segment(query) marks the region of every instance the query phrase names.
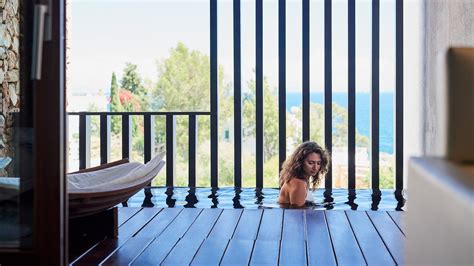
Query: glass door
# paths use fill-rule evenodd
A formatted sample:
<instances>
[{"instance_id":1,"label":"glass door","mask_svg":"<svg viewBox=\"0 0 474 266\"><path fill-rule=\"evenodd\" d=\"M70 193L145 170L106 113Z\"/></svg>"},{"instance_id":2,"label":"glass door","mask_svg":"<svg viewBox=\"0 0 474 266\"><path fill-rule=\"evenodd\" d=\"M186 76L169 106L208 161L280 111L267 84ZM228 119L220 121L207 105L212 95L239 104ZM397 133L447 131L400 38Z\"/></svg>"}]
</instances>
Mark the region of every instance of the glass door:
<instances>
[{"instance_id":1,"label":"glass door","mask_svg":"<svg viewBox=\"0 0 474 266\"><path fill-rule=\"evenodd\" d=\"M65 217L66 211L64 181L64 102L64 3L58 0L2 0L0 4L0 178L0 265L19 264L27 263L57 265L64 264L67 247L65 243L66 227Z\"/></svg>"}]
</instances>

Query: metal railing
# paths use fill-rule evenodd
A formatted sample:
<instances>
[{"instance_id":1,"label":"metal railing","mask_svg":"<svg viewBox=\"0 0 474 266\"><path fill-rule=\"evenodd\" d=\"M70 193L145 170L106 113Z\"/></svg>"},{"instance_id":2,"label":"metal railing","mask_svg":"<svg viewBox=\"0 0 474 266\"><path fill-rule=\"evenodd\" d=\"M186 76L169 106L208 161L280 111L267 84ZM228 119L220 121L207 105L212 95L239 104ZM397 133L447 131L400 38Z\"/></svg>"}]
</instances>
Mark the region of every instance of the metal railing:
<instances>
[{"instance_id":1,"label":"metal railing","mask_svg":"<svg viewBox=\"0 0 474 266\"><path fill-rule=\"evenodd\" d=\"M176 116L187 116L189 120L189 129L188 133L189 139L188 148L189 168L188 186L192 187L196 187L196 161L197 139L198 126L197 121L197 116L209 116L210 112L69 112L69 116L79 116L79 169L89 168L90 164L91 117L96 116L100 117L99 129L100 133L100 163L104 164L110 161L111 141L111 116L120 116L122 123L121 131L122 139L122 158L130 158L132 151L131 139L132 135L132 117L141 116L144 120L144 163L148 162L154 156L155 140L154 136L155 130L154 118L157 116L164 116L166 121L166 186L175 186L176 140Z\"/></svg>"},{"instance_id":2,"label":"metal railing","mask_svg":"<svg viewBox=\"0 0 474 266\"><path fill-rule=\"evenodd\" d=\"M210 0L210 112L149 112L119 113L93 112L68 113L80 116L80 169L85 168L89 159L87 138L90 115L100 115L101 155L101 163L107 162L110 148L110 115L122 115L122 158L130 157L130 116L143 116L145 120L145 162L151 158L152 136L152 128L151 117L157 115L166 116L166 148L167 152L166 185L173 186L175 173L173 169L175 160L175 117L181 115L189 116L189 186L194 187L196 183L196 134L197 130L196 115L210 115L210 146L211 187L219 187L218 172L218 75L217 0ZM373 203L379 201L381 196L379 181L379 140L380 48L380 0L372 0L372 77L371 100L371 183ZM395 196L403 206L403 54L403 0L395 0L395 43L396 51L395 90ZM356 180L355 154L356 150L356 55L355 50L356 40L355 31L356 15L355 0L348 0L348 162L348 182L349 198L355 198ZM233 0L234 68L234 187L242 187L242 148L241 63L241 7L240 0ZM256 188L263 188L263 138L264 134L263 113L263 10L262 1L256 1L255 15L256 19L256 63L255 67L256 95ZM279 70L278 91L279 129L279 168L286 158L286 0L278 0L278 38ZM324 126L325 146L328 151L332 152L332 68L332 0L324 0L324 70L325 75L324 96ZM303 55L302 72L302 141L310 140L310 65L309 61L310 47L310 0L303 0L302 11L302 51ZM333 187L331 166L325 180L326 198L330 199Z\"/></svg>"}]
</instances>

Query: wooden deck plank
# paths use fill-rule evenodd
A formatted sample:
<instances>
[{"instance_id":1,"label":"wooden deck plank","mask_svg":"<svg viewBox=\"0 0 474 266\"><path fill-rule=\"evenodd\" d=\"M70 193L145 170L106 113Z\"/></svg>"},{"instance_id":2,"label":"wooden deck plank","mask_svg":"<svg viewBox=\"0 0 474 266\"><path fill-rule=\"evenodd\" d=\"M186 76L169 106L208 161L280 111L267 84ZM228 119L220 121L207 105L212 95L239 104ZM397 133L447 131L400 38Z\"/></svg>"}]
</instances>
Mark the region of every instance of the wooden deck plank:
<instances>
[{"instance_id":1,"label":"wooden deck plank","mask_svg":"<svg viewBox=\"0 0 474 266\"><path fill-rule=\"evenodd\" d=\"M201 246L195 256L190 265L219 265L228 244L229 240L227 239L206 239Z\"/></svg>"},{"instance_id":2,"label":"wooden deck plank","mask_svg":"<svg viewBox=\"0 0 474 266\"><path fill-rule=\"evenodd\" d=\"M239 220L242 213L242 209L224 209L211 232L209 235L209 238L218 238L231 239L235 230L237 224Z\"/></svg>"},{"instance_id":3,"label":"wooden deck plank","mask_svg":"<svg viewBox=\"0 0 474 266\"><path fill-rule=\"evenodd\" d=\"M221 265L248 265L249 263L254 244L254 240L241 240L231 239L226 250L224 255L222 259Z\"/></svg>"},{"instance_id":4,"label":"wooden deck plank","mask_svg":"<svg viewBox=\"0 0 474 266\"><path fill-rule=\"evenodd\" d=\"M244 210L242 214L234 234L233 239L248 240L254 240L256 239L260 224L262 213L263 215L263 210L250 210L246 209L248 210Z\"/></svg>"},{"instance_id":5,"label":"wooden deck plank","mask_svg":"<svg viewBox=\"0 0 474 266\"><path fill-rule=\"evenodd\" d=\"M142 208L142 210L140 211L122 225L119 229L119 233L118 237L119 239L123 238L127 239L133 235L138 231L144 226L159 213L163 209L153 208Z\"/></svg>"},{"instance_id":6,"label":"wooden deck plank","mask_svg":"<svg viewBox=\"0 0 474 266\"><path fill-rule=\"evenodd\" d=\"M70 264L71 265L79 266L80 265L97 265L101 262L107 257L115 250L125 243L125 240L120 241L119 239L105 239L99 243L80 257Z\"/></svg>"},{"instance_id":7,"label":"wooden deck plank","mask_svg":"<svg viewBox=\"0 0 474 266\"><path fill-rule=\"evenodd\" d=\"M405 258L404 254L405 250L405 237L401 232L398 227L390 217L387 212L373 211L368 211L367 213L375 227L381 236L384 242L397 264L401 265L405 265Z\"/></svg>"},{"instance_id":8,"label":"wooden deck plank","mask_svg":"<svg viewBox=\"0 0 474 266\"><path fill-rule=\"evenodd\" d=\"M305 229L304 214L304 210L298 209L285 209L284 212L283 221L282 236L282 240L299 242L305 240Z\"/></svg>"},{"instance_id":9,"label":"wooden deck plank","mask_svg":"<svg viewBox=\"0 0 474 266\"><path fill-rule=\"evenodd\" d=\"M152 208L144 208L138 212L121 226L118 228L119 234L117 238L106 239L102 241L97 245L86 253L75 262L74 265L92 265L97 264L101 262L113 252L118 248L124 244L134 233L140 229L157 214L162 209Z\"/></svg>"},{"instance_id":10,"label":"wooden deck plank","mask_svg":"<svg viewBox=\"0 0 474 266\"><path fill-rule=\"evenodd\" d=\"M264 209L257 238L261 240L281 240L281 236L283 217L283 209Z\"/></svg>"},{"instance_id":11,"label":"wooden deck plank","mask_svg":"<svg viewBox=\"0 0 474 266\"><path fill-rule=\"evenodd\" d=\"M195 221L187 231L183 237L192 240L201 240L206 238L211 230L215 224L220 214L221 216L222 209L218 209L214 208L215 209L204 209L200 214L195 220Z\"/></svg>"},{"instance_id":12,"label":"wooden deck plank","mask_svg":"<svg viewBox=\"0 0 474 266\"><path fill-rule=\"evenodd\" d=\"M328 229L325 216L324 211L316 210L306 210L306 220L307 242L308 264L311 265L326 265L331 266L336 265L336 262Z\"/></svg>"},{"instance_id":13,"label":"wooden deck plank","mask_svg":"<svg viewBox=\"0 0 474 266\"><path fill-rule=\"evenodd\" d=\"M403 249L406 239L401 229L404 213L379 211L375 212L299 210L265 209L255 210L220 209L166 208L162 210L155 208L128 208L131 210L119 210L119 219L123 222L119 229L119 237L115 239L104 239L76 261L72 265L88 265L102 263L109 265L119 265L131 263L137 265L157 265L161 263L173 265L195 264L212 265L220 263L224 265L306 265L334 265L338 264L362 265L367 261L368 265L404 264Z\"/></svg>"},{"instance_id":14,"label":"wooden deck plank","mask_svg":"<svg viewBox=\"0 0 474 266\"><path fill-rule=\"evenodd\" d=\"M145 249L140 255L139 254L133 262L132 260L132 265L159 265L165 258L176 244L179 239L177 238L166 238L161 235L153 241Z\"/></svg>"},{"instance_id":15,"label":"wooden deck plank","mask_svg":"<svg viewBox=\"0 0 474 266\"><path fill-rule=\"evenodd\" d=\"M188 208L184 208L177 216L153 242L141 253L133 263L133 264L138 265L148 264L152 265L156 265L161 263L167 256L177 245L178 240L183 236L199 215L203 209Z\"/></svg>"},{"instance_id":16,"label":"wooden deck plank","mask_svg":"<svg viewBox=\"0 0 474 266\"><path fill-rule=\"evenodd\" d=\"M296 240L298 238L282 238L281 243L279 261L279 265L306 265L307 261L306 256L306 243L304 239L300 239Z\"/></svg>"},{"instance_id":17,"label":"wooden deck plank","mask_svg":"<svg viewBox=\"0 0 474 266\"><path fill-rule=\"evenodd\" d=\"M202 209L188 208L184 208L173 221L160 235L167 239L178 239L182 237L188 229L198 216L201 213Z\"/></svg>"},{"instance_id":18,"label":"wooden deck plank","mask_svg":"<svg viewBox=\"0 0 474 266\"><path fill-rule=\"evenodd\" d=\"M361 211L346 211L346 214L351 225L354 233L358 241L360 247L368 264L371 265L395 265L395 262L392 258L389 252L386 248L383 242L375 228L372 224L369 218L365 212Z\"/></svg>"},{"instance_id":19,"label":"wooden deck plank","mask_svg":"<svg viewBox=\"0 0 474 266\"><path fill-rule=\"evenodd\" d=\"M353 233L348 220L344 212L340 211L325 211L325 213L329 229L330 234L335 252L338 265L366 265L366 263Z\"/></svg>"},{"instance_id":20,"label":"wooden deck plank","mask_svg":"<svg viewBox=\"0 0 474 266\"><path fill-rule=\"evenodd\" d=\"M119 207L118 210L118 225L120 226L129 219L142 209L143 208L137 207Z\"/></svg>"},{"instance_id":21,"label":"wooden deck plank","mask_svg":"<svg viewBox=\"0 0 474 266\"><path fill-rule=\"evenodd\" d=\"M133 237L146 238L152 238L152 239L156 237L163 232L168 225L173 221L182 210L183 209L171 208L165 208L157 215L147 224L139 231Z\"/></svg>"},{"instance_id":22,"label":"wooden deck plank","mask_svg":"<svg viewBox=\"0 0 474 266\"><path fill-rule=\"evenodd\" d=\"M148 238L136 237L132 237L123 245L102 262L102 265L127 265L145 249L149 245L153 238L149 237Z\"/></svg>"},{"instance_id":23,"label":"wooden deck plank","mask_svg":"<svg viewBox=\"0 0 474 266\"><path fill-rule=\"evenodd\" d=\"M203 239L199 240L195 240L190 238L181 238L171 251L162 263L161 265L189 265L202 243Z\"/></svg>"},{"instance_id":24,"label":"wooden deck plank","mask_svg":"<svg viewBox=\"0 0 474 266\"><path fill-rule=\"evenodd\" d=\"M280 241L268 240L261 240L257 239L252 253L250 265L257 265L261 266L266 265L278 265L279 252L280 246Z\"/></svg>"},{"instance_id":25,"label":"wooden deck plank","mask_svg":"<svg viewBox=\"0 0 474 266\"><path fill-rule=\"evenodd\" d=\"M394 221L401 231L404 236L406 236L406 231L405 222L406 212L398 211L391 211L387 212Z\"/></svg>"}]
</instances>

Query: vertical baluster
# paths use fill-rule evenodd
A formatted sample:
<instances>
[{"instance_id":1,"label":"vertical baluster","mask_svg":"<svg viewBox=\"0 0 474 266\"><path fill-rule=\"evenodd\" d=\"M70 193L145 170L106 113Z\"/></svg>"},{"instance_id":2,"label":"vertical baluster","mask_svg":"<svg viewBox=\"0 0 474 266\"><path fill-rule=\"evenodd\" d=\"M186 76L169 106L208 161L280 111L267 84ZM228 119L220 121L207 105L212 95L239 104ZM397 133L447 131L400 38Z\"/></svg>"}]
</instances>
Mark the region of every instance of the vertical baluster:
<instances>
[{"instance_id":1,"label":"vertical baluster","mask_svg":"<svg viewBox=\"0 0 474 266\"><path fill-rule=\"evenodd\" d=\"M404 62L403 58L404 54L404 49L403 45L404 41L403 34L403 0L396 0L396 104L395 102L396 110L395 112L396 122L395 128L396 132L395 140L396 150L395 152L396 156L396 188L395 195L398 201L397 209L400 209L404 205L404 201L402 193L403 187L403 176L404 168L403 170L404 157L403 153L404 151L403 146L404 142L403 135L403 121L404 111L403 113L404 89L403 82L404 78L403 74L404 68L403 66Z\"/></svg>"},{"instance_id":2,"label":"vertical baluster","mask_svg":"<svg viewBox=\"0 0 474 266\"><path fill-rule=\"evenodd\" d=\"M90 166L90 124L91 126L90 116L86 114L80 114L79 125L79 169L83 169L91 167Z\"/></svg>"},{"instance_id":3,"label":"vertical baluster","mask_svg":"<svg viewBox=\"0 0 474 266\"><path fill-rule=\"evenodd\" d=\"M126 115L122 115L122 159L129 158L129 160L132 152L132 147L131 142L132 144L132 120L128 114L124 114Z\"/></svg>"},{"instance_id":4,"label":"vertical baluster","mask_svg":"<svg viewBox=\"0 0 474 266\"><path fill-rule=\"evenodd\" d=\"M110 160L110 150L111 136L110 131L111 125L110 120L110 116L106 114L101 114L100 117L100 152L101 164L105 164L109 162Z\"/></svg>"},{"instance_id":5,"label":"vertical baluster","mask_svg":"<svg viewBox=\"0 0 474 266\"><path fill-rule=\"evenodd\" d=\"M155 125L154 120L155 120L153 115L145 114L144 117L144 162L146 163L151 160L152 156L153 158L155 154Z\"/></svg>"},{"instance_id":6,"label":"vertical baluster","mask_svg":"<svg viewBox=\"0 0 474 266\"><path fill-rule=\"evenodd\" d=\"M279 114L279 168L281 169L283 163L286 158L286 0L279 0L278 15L278 39L279 61L278 65L279 71L279 86L278 84L279 102L278 106Z\"/></svg>"},{"instance_id":7,"label":"vertical baluster","mask_svg":"<svg viewBox=\"0 0 474 266\"><path fill-rule=\"evenodd\" d=\"M371 105L371 162L372 188L373 192L372 197L372 209L377 209L380 201L379 176L379 81L380 49L379 45L380 45L379 27L380 17L379 0L373 0L372 3L372 82Z\"/></svg>"},{"instance_id":8,"label":"vertical baluster","mask_svg":"<svg viewBox=\"0 0 474 266\"><path fill-rule=\"evenodd\" d=\"M302 13L302 140L306 141L310 140L310 0L303 0Z\"/></svg>"},{"instance_id":9,"label":"vertical baluster","mask_svg":"<svg viewBox=\"0 0 474 266\"><path fill-rule=\"evenodd\" d=\"M211 113L211 137L210 141L211 149L211 187L218 187L218 65L217 26L217 0L211 0L210 3L210 79Z\"/></svg>"},{"instance_id":10,"label":"vertical baluster","mask_svg":"<svg viewBox=\"0 0 474 266\"><path fill-rule=\"evenodd\" d=\"M154 155L155 147L154 116L149 114L145 114L144 117L144 161L145 163L149 162ZM154 206L150 199L151 199L152 195L150 187L151 186L151 182L144 188L145 198L142 207L147 207Z\"/></svg>"},{"instance_id":11,"label":"vertical baluster","mask_svg":"<svg viewBox=\"0 0 474 266\"><path fill-rule=\"evenodd\" d=\"M175 176L176 170L175 172L176 152L176 140L175 136L176 132L176 117L171 114L167 114L166 117L166 186L175 186Z\"/></svg>"},{"instance_id":12,"label":"vertical baluster","mask_svg":"<svg viewBox=\"0 0 474 266\"><path fill-rule=\"evenodd\" d=\"M263 96L263 14L262 1L256 1L256 188L263 188L263 162L264 158L263 149L263 119L263 103L264 105Z\"/></svg>"},{"instance_id":13,"label":"vertical baluster","mask_svg":"<svg viewBox=\"0 0 474 266\"><path fill-rule=\"evenodd\" d=\"M325 91L324 95L325 115L325 145L328 152L331 153L332 149L332 4L331 0L325 0L324 9L325 9L324 16L324 23L325 57ZM327 201L332 201L332 166L333 165L329 164L329 170L326 176L325 181L325 197Z\"/></svg>"},{"instance_id":14,"label":"vertical baluster","mask_svg":"<svg viewBox=\"0 0 474 266\"><path fill-rule=\"evenodd\" d=\"M197 128L198 130L196 115L192 114L193 115L189 115L189 125L188 129L189 129L188 135L189 139L189 159L188 180L188 186L191 187L196 187L196 162L197 140L197 136L198 138L197 131L198 133Z\"/></svg>"},{"instance_id":15,"label":"vertical baluster","mask_svg":"<svg viewBox=\"0 0 474 266\"><path fill-rule=\"evenodd\" d=\"M241 90L241 21L240 23L241 15L241 9L240 0L234 0L233 12L234 20L234 90L234 187L242 187L242 123Z\"/></svg>"},{"instance_id":16,"label":"vertical baluster","mask_svg":"<svg viewBox=\"0 0 474 266\"><path fill-rule=\"evenodd\" d=\"M354 190L356 186L355 170L356 136L355 124L356 114L356 61L355 48L356 50L355 35L356 24L355 15L356 17L355 8L355 0L349 0L348 3L348 190Z\"/></svg>"},{"instance_id":17,"label":"vertical baluster","mask_svg":"<svg viewBox=\"0 0 474 266\"><path fill-rule=\"evenodd\" d=\"M132 131L133 125L132 120L129 114L126 114L122 115L122 159L126 158L130 159L132 152ZM125 202L122 202L123 207L127 207L128 205L127 201L123 201Z\"/></svg>"}]
</instances>

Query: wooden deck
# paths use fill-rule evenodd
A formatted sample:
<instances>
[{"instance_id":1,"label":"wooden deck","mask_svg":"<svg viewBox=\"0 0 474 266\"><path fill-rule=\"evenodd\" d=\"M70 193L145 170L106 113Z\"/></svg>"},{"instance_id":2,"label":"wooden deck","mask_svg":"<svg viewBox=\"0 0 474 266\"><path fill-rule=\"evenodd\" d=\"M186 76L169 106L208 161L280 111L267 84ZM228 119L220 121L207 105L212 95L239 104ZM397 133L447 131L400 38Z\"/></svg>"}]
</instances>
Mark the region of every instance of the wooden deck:
<instances>
[{"instance_id":1,"label":"wooden deck","mask_svg":"<svg viewBox=\"0 0 474 266\"><path fill-rule=\"evenodd\" d=\"M331 211L282 209L223 209L167 208L163 209L153 208L125 208L119 208L119 237L115 239L105 239L91 248L81 256L73 261L72 265L88 265L101 263L107 265L125 265L131 263L135 265L189 265L309 265L404 265L404 247L407 240L403 223L405 212L365 211Z\"/></svg>"}]
</instances>

